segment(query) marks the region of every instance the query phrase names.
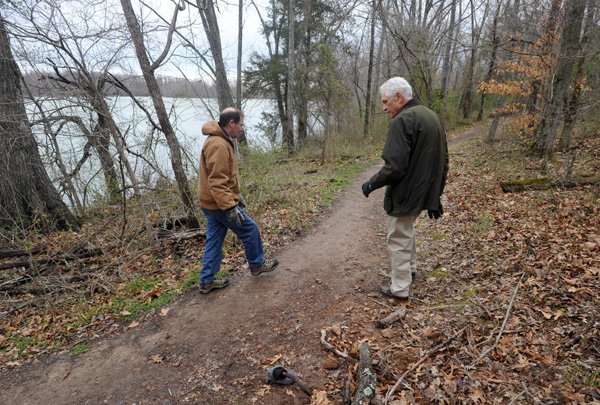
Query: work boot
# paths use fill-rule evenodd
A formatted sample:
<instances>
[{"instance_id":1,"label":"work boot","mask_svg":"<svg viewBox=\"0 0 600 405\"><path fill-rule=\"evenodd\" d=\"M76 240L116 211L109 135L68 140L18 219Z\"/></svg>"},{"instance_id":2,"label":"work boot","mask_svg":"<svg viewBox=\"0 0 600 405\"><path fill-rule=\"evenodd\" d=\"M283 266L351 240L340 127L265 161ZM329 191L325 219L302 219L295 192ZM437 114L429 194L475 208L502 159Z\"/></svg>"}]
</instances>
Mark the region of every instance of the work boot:
<instances>
[{"instance_id":1,"label":"work boot","mask_svg":"<svg viewBox=\"0 0 600 405\"><path fill-rule=\"evenodd\" d=\"M213 290L217 289L221 289L227 287L229 283L228 279L225 279L219 280L216 279L208 283L200 284L199 289L200 293L205 294L206 294Z\"/></svg>"},{"instance_id":2,"label":"work boot","mask_svg":"<svg viewBox=\"0 0 600 405\"><path fill-rule=\"evenodd\" d=\"M263 273L270 272L276 269L279 263L277 259L268 259L264 261L262 265L255 267L250 267L251 274L254 276L257 276Z\"/></svg>"}]
</instances>

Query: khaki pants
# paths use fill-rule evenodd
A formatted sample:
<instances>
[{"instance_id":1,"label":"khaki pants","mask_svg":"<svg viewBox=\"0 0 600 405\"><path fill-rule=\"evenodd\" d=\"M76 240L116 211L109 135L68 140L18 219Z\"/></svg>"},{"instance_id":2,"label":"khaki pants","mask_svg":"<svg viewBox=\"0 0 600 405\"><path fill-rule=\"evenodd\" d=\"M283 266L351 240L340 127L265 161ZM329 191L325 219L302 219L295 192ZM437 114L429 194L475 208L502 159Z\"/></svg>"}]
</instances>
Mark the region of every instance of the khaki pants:
<instances>
[{"instance_id":1,"label":"khaki pants","mask_svg":"<svg viewBox=\"0 0 600 405\"><path fill-rule=\"evenodd\" d=\"M389 252L391 264L391 280L390 291L399 296L408 296L410 286L412 282L412 273L416 273L416 249L414 225L417 216L395 217L390 217L387 233L387 245Z\"/></svg>"}]
</instances>

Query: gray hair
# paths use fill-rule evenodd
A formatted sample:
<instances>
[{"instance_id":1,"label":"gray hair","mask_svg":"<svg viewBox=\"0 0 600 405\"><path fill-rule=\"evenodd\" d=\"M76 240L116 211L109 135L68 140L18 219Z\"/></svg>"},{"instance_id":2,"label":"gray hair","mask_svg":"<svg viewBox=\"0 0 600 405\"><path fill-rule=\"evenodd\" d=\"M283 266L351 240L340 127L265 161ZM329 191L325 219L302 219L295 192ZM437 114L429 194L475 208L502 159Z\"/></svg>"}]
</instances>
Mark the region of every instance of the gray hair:
<instances>
[{"instance_id":1,"label":"gray hair","mask_svg":"<svg viewBox=\"0 0 600 405\"><path fill-rule=\"evenodd\" d=\"M400 93L407 101L413 98L412 93L412 87L404 78L400 77L393 77L388 80L380 86L379 91L380 94L389 98L393 97L396 93Z\"/></svg>"}]
</instances>

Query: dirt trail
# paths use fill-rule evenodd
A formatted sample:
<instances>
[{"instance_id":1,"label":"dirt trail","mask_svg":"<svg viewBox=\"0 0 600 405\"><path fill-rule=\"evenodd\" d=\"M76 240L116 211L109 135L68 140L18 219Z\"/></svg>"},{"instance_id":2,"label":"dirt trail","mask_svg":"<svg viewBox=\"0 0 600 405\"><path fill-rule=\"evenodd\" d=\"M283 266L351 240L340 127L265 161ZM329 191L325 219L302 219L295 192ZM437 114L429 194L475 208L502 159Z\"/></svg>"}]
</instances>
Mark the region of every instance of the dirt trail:
<instances>
[{"instance_id":1,"label":"dirt trail","mask_svg":"<svg viewBox=\"0 0 600 405\"><path fill-rule=\"evenodd\" d=\"M0 404L164 404L187 403L210 404L305 404L310 402L307 396L294 388L278 387L269 388L262 383L268 366L274 360L298 372L307 385L321 390L330 373L321 364L327 356L319 342L319 330L340 321L342 314L377 288L382 279L379 269L388 267L383 232L386 221L382 206L383 190L378 190L368 199L362 196L360 185L378 169L373 167L356 179L341 196L326 217L307 235L277 252L281 265L275 272L255 277L241 271L234 273L228 288L203 296L193 289L171 306L167 316L157 316L117 336L92 342L87 353L74 357L63 354L52 355L17 369L3 370L0 374Z\"/></svg>"}]
</instances>

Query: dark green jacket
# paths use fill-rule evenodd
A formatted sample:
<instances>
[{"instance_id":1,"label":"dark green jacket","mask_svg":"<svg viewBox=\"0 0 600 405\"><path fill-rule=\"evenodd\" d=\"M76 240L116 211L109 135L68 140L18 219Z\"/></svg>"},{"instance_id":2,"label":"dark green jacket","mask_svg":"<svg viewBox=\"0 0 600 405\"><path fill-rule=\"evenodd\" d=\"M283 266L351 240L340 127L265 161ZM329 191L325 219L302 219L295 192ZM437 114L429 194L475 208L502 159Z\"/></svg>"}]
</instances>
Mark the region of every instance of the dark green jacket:
<instances>
[{"instance_id":1,"label":"dark green jacket","mask_svg":"<svg viewBox=\"0 0 600 405\"><path fill-rule=\"evenodd\" d=\"M416 99L411 99L390 122L386 141L382 154L384 165L382 169L370 179L373 190L387 185L384 201L384 210L391 216L408 216L417 215L423 210L439 210L441 196L445 186L448 169L448 155L446 138L444 129L436 113L424 106Z\"/></svg>"}]
</instances>

